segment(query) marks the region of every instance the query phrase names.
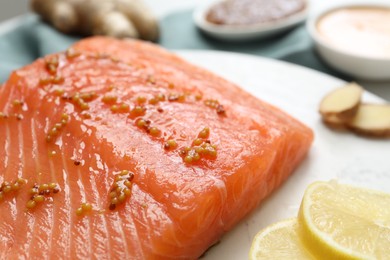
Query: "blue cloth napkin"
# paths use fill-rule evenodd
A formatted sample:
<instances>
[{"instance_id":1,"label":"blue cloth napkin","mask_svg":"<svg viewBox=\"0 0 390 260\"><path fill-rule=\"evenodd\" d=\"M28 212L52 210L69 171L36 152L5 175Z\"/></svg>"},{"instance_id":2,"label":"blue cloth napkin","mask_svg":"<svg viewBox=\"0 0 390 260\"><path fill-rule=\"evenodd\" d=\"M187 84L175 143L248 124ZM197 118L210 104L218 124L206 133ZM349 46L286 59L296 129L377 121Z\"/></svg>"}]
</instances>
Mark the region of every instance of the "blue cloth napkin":
<instances>
[{"instance_id":1,"label":"blue cloth napkin","mask_svg":"<svg viewBox=\"0 0 390 260\"><path fill-rule=\"evenodd\" d=\"M184 10L186 11L177 12L165 17L161 22L161 36L158 44L168 49L176 49L219 50L244 53L273 58L290 62L308 67L349 80L348 78L334 71L321 62L313 49L312 43L305 27L301 25L286 33L270 39L253 41L244 43L229 43L212 39L202 34L195 26L192 19L192 10ZM51 53L65 50L81 37L65 35L57 31L47 24L41 21L36 15L29 14L22 17L19 25L13 30L7 32L0 35L0 82L4 82L12 71L32 62L38 58Z\"/></svg>"}]
</instances>

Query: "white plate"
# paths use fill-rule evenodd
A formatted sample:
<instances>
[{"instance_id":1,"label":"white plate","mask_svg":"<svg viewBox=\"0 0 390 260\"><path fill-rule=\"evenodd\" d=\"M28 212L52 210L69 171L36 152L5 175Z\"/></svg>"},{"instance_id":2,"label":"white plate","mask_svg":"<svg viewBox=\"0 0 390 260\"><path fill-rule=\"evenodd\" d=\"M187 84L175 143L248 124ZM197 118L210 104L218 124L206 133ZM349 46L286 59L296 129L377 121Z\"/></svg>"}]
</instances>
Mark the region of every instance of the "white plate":
<instances>
[{"instance_id":1,"label":"white plate","mask_svg":"<svg viewBox=\"0 0 390 260\"><path fill-rule=\"evenodd\" d=\"M358 137L350 133L337 133L326 128L321 122L318 112L318 105L322 97L333 88L340 86L344 82L324 74L302 67L278 61L246 55L208 51L179 51L180 55L191 62L206 68L236 83L246 90L263 100L278 106L305 123L315 131L315 140L308 157L287 181L267 199L251 214L223 237L220 243L209 250L203 260L226 260L247 259L252 239L259 230L270 224L279 220L296 216L304 190L311 183L317 180L324 180L337 179L343 183L349 183L361 186L390 192L390 140L375 140ZM382 102L383 100L366 92L363 99L373 102Z\"/></svg>"},{"instance_id":2,"label":"white plate","mask_svg":"<svg viewBox=\"0 0 390 260\"><path fill-rule=\"evenodd\" d=\"M193 12L193 19L195 23L203 32L212 37L217 39L231 41L243 41L270 37L286 31L305 21L309 7L309 1L306 1L305 8L298 12L284 18L275 21L248 26L241 26L219 25L211 23L206 19L206 15L211 6L212 6L220 1L213 1L205 5L200 6Z\"/></svg>"}]
</instances>

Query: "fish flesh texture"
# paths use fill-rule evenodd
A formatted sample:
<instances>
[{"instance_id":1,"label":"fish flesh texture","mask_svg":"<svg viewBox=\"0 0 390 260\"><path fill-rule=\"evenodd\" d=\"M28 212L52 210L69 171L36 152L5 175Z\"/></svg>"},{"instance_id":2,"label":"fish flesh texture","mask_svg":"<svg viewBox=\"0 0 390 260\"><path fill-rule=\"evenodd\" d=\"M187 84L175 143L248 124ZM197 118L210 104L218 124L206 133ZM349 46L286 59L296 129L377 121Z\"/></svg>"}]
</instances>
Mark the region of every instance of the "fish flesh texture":
<instances>
[{"instance_id":1,"label":"fish flesh texture","mask_svg":"<svg viewBox=\"0 0 390 260\"><path fill-rule=\"evenodd\" d=\"M310 129L283 111L254 97L234 84L188 62L153 44L134 40L120 40L103 37L94 37L80 41L64 52L50 55L12 73L0 90L0 259L197 259L284 181L306 156L314 135Z\"/></svg>"}]
</instances>

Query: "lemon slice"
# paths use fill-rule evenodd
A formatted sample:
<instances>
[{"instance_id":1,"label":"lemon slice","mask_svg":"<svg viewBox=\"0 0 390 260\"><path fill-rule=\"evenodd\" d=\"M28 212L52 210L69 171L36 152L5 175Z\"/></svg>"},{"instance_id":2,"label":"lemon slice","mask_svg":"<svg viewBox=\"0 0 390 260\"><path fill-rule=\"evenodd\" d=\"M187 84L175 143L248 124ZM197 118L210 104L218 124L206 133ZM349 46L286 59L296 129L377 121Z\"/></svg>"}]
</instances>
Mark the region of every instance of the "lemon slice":
<instances>
[{"instance_id":1,"label":"lemon slice","mask_svg":"<svg viewBox=\"0 0 390 260\"><path fill-rule=\"evenodd\" d=\"M295 260L315 259L311 255L305 248L298 236L298 223L296 218L292 218L274 224L257 233L252 243L249 255L249 259L253 260L268 259L297 259Z\"/></svg>"},{"instance_id":2,"label":"lemon slice","mask_svg":"<svg viewBox=\"0 0 390 260\"><path fill-rule=\"evenodd\" d=\"M318 182L314 183L307 188L301 206L298 219L301 230L301 237L306 246L312 252L316 252L316 256L323 259L390 259L390 194L340 184L334 182Z\"/></svg>"}]
</instances>

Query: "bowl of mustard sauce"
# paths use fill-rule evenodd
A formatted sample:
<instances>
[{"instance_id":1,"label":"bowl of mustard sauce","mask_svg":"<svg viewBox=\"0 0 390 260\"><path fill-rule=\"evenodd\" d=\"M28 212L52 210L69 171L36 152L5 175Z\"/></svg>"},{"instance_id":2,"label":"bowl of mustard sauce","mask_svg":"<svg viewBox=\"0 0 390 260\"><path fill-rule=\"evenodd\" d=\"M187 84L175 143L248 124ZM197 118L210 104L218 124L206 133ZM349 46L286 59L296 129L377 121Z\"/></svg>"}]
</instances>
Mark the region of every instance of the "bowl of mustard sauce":
<instances>
[{"instance_id":1,"label":"bowl of mustard sauce","mask_svg":"<svg viewBox=\"0 0 390 260\"><path fill-rule=\"evenodd\" d=\"M267 38L284 32L304 22L307 17L308 9L308 0L223 0L221 1L215 1L205 6L201 6L195 10L193 16L195 23L200 30L211 37L222 40L233 41L244 41L263 38Z\"/></svg>"},{"instance_id":2,"label":"bowl of mustard sauce","mask_svg":"<svg viewBox=\"0 0 390 260\"><path fill-rule=\"evenodd\" d=\"M316 49L321 57L328 65L341 72L359 79L379 81L385 81L390 80L390 3L381 2L375 3L369 3L353 4L333 7L318 14L309 19L307 26L308 30L314 41Z\"/></svg>"}]
</instances>

